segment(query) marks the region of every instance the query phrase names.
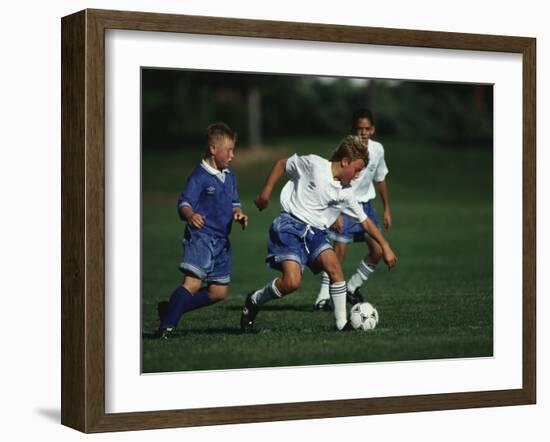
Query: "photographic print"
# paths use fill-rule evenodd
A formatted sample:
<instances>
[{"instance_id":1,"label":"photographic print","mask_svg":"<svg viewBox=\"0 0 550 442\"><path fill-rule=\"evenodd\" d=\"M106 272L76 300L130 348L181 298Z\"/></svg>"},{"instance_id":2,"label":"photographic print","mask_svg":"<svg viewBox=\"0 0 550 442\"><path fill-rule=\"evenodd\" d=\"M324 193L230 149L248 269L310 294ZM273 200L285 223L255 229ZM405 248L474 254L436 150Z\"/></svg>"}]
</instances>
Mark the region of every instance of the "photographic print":
<instances>
[{"instance_id":1,"label":"photographic print","mask_svg":"<svg viewBox=\"0 0 550 442\"><path fill-rule=\"evenodd\" d=\"M535 253L521 253L535 248L536 42L534 38L84 9L62 19L62 187L62 395L61 423L84 433L529 404L536 403ZM365 192L355 191L372 180Z\"/></svg>"},{"instance_id":2,"label":"photographic print","mask_svg":"<svg viewBox=\"0 0 550 442\"><path fill-rule=\"evenodd\" d=\"M141 68L141 233L142 373L387 362L435 359L492 357L493 346L493 85L487 84L153 68ZM350 150L350 143L365 147L367 158Z\"/></svg>"}]
</instances>

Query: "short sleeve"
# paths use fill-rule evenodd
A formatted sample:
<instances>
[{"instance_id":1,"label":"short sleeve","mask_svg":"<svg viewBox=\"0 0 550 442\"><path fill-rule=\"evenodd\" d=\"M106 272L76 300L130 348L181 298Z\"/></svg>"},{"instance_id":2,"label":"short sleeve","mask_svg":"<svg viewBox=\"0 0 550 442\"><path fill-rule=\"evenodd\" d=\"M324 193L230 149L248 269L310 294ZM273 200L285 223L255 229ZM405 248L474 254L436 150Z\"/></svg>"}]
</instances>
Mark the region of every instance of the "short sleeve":
<instances>
[{"instance_id":1,"label":"short sleeve","mask_svg":"<svg viewBox=\"0 0 550 442\"><path fill-rule=\"evenodd\" d=\"M293 180L310 172L311 166L309 158L306 156L298 156L296 153L287 159L286 166L286 172Z\"/></svg>"},{"instance_id":2,"label":"short sleeve","mask_svg":"<svg viewBox=\"0 0 550 442\"><path fill-rule=\"evenodd\" d=\"M346 202L347 202L347 206L344 208L343 212L348 215L356 219L358 223L362 223L364 221L368 218L363 209L361 204L357 200L353 198L348 198Z\"/></svg>"},{"instance_id":3,"label":"short sleeve","mask_svg":"<svg viewBox=\"0 0 550 442\"><path fill-rule=\"evenodd\" d=\"M381 147L381 156L376 169L373 179L376 182L380 182L384 180L389 171L386 164L384 156L384 151L382 145Z\"/></svg>"},{"instance_id":4,"label":"short sleeve","mask_svg":"<svg viewBox=\"0 0 550 442\"><path fill-rule=\"evenodd\" d=\"M233 188L232 205L233 208L240 208L241 204L240 199L238 194L237 181L235 174L231 174L231 176L233 184Z\"/></svg>"},{"instance_id":5,"label":"short sleeve","mask_svg":"<svg viewBox=\"0 0 550 442\"><path fill-rule=\"evenodd\" d=\"M178 200L178 211L183 207L189 207L192 209L196 206L199 200L202 190L202 185L200 179L193 173L188 179L186 183L185 187Z\"/></svg>"}]
</instances>

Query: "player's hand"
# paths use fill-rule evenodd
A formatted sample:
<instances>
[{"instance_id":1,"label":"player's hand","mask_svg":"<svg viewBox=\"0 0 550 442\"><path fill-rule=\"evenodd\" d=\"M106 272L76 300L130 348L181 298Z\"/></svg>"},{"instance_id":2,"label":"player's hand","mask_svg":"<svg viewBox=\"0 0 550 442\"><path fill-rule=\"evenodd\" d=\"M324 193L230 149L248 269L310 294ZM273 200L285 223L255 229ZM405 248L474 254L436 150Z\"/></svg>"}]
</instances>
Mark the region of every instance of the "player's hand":
<instances>
[{"instance_id":1,"label":"player's hand","mask_svg":"<svg viewBox=\"0 0 550 442\"><path fill-rule=\"evenodd\" d=\"M389 269L394 268L397 262L397 257L394 253L392 249L391 249L388 244L387 246L383 248L383 258Z\"/></svg>"},{"instance_id":2,"label":"player's hand","mask_svg":"<svg viewBox=\"0 0 550 442\"><path fill-rule=\"evenodd\" d=\"M342 216L338 216L338 217L334 223L330 226L330 229L339 233L343 233L344 221Z\"/></svg>"},{"instance_id":3,"label":"player's hand","mask_svg":"<svg viewBox=\"0 0 550 442\"><path fill-rule=\"evenodd\" d=\"M195 213L188 219L188 223L192 226L198 229L203 228L205 224L205 218L201 215L197 213Z\"/></svg>"},{"instance_id":4,"label":"player's hand","mask_svg":"<svg viewBox=\"0 0 550 442\"><path fill-rule=\"evenodd\" d=\"M383 223L386 230L388 230L391 228L392 224L392 218L391 213L389 209L385 209L387 210L384 210L383 219Z\"/></svg>"},{"instance_id":5,"label":"player's hand","mask_svg":"<svg viewBox=\"0 0 550 442\"><path fill-rule=\"evenodd\" d=\"M241 224L243 230L247 227L248 223L248 216L241 212L236 212L235 214L234 212L233 218L234 222L237 222Z\"/></svg>"},{"instance_id":6,"label":"player's hand","mask_svg":"<svg viewBox=\"0 0 550 442\"><path fill-rule=\"evenodd\" d=\"M263 210L268 207L269 203L269 197L267 197L263 194L259 194L254 201L256 206L260 211Z\"/></svg>"}]
</instances>

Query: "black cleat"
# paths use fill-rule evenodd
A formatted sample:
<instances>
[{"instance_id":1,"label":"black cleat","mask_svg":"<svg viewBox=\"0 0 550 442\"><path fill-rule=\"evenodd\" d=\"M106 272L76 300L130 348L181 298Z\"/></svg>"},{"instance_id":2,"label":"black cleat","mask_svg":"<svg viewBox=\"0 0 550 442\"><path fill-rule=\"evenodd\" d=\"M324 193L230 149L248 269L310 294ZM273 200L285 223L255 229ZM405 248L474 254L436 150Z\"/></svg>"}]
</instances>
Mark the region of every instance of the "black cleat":
<instances>
[{"instance_id":1,"label":"black cleat","mask_svg":"<svg viewBox=\"0 0 550 442\"><path fill-rule=\"evenodd\" d=\"M159 328L155 334L154 333L154 338L157 339L162 340L166 340L170 338L170 336L172 336L175 329L174 327L159 327Z\"/></svg>"},{"instance_id":2,"label":"black cleat","mask_svg":"<svg viewBox=\"0 0 550 442\"><path fill-rule=\"evenodd\" d=\"M251 298L255 292L252 292L247 295L244 306L243 306L241 315L240 324L241 331L245 332L249 332L253 331L255 318L259 311L259 307L257 305L252 303Z\"/></svg>"},{"instance_id":3,"label":"black cleat","mask_svg":"<svg viewBox=\"0 0 550 442\"><path fill-rule=\"evenodd\" d=\"M334 310L333 309L332 304L330 298L329 299L325 299L321 300L315 304L314 305L314 310L317 311L325 311L329 312Z\"/></svg>"},{"instance_id":4,"label":"black cleat","mask_svg":"<svg viewBox=\"0 0 550 442\"><path fill-rule=\"evenodd\" d=\"M153 338L161 340L167 340L173 333L176 327L165 327L159 326L158 330L154 333ZM169 302L165 301L157 303L157 313L161 324L168 310L169 306Z\"/></svg>"},{"instance_id":5,"label":"black cleat","mask_svg":"<svg viewBox=\"0 0 550 442\"><path fill-rule=\"evenodd\" d=\"M346 294L346 299L347 303L353 305L351 306L364 302L364 298L362 294L359 290L360 289L357 289L352 293L348 291Z\"/></svg>"}]
</instances>

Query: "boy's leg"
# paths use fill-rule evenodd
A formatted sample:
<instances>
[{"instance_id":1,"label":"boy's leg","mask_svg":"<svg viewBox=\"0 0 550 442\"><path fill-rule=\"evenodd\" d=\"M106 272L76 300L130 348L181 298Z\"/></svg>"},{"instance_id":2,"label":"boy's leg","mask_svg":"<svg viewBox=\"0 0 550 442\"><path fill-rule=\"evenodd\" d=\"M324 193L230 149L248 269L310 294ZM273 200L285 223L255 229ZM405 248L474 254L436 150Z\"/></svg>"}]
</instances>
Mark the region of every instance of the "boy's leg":
<instances>
[{"instance_id":1,"label":"boy's leg","mask_svg":"<svg viewBox=\"0 0 550 442\"><path fill-rule=\"evenodd\" d=\"M314 306L316 310L330 310L330 293L329 289L330 283L330 278L326 272L322 272L321 281L321 285L320 290L316 299ZM336 241L333 244L334 251L340 263L342 263L345 259L347 243Z\"/></svg>"},{"instance_id":2,"label":"boy's leg","mask_svg":"<svg viewBox=\"0 0 550 442\"><path fill-rule=\"evenodd\" d=\"M260 306L274 299L278 299L293 292L299 288L301 282L302 272L301 265L295 261L288 261L281 262L282 277L275 279L256 291L250 293L247 297L242 311L240 324L243 331L253 330L255 318L260 308Z\"/></svg>"},{"instance_id":3,"label":"boy's leg","mask_svg":"<svg viewBox=\"0 0 550 442\"><path fill-rule=\"evenodd\" d=\"M358 289L367 281L369 277L374 271L377 265L383 257L383 253L379 244L365 233L365 240L369 249L369 253L364 259L360 261L355 273L349 278L347 286L348 296L352 303L361 302L363 301L363 296ZM380 225L376 211L371 200L363 205L363 208L368 217L373 221L379 229Z\"/></svg>"},{"instance_id":4,"label":"boy's leg","mask_svg":"<svg viewBox=\"0 0 550 442\"><path fill-rule=\"evenodd\" d=\"M341 265L336 254L331 248L322 252L317 259L317 263L328 275L330 279L330 284L329 289L334 308L334 312L336 327L339 330L343 330L347 322L346 297L346 286Z\"/></svg>"},{"instance_id":5,"label":"boy's leg","mask_svg":"<svg viewBox=\"0 0 550 442\"><path fill-rule=\"evenodd\" d=\"M328 236L333 244L334 251L340 263L343 263L347 250L347 244L353 242L355 235L365 232L362 226L356 220L344 214L342 217L343 221L340 231L329 231ZM320 291L315 304L316 309L320 309L330 298L330 279L325 271L322 278Z\"/></svg>"},{"instance_id":6,"label":"boy's leg","mask_svg":"<svg viewBox=\"0 0 550 442\"><path fill-rule=\"evenodd\" d=\"M208 290L204 289L200 289L202 283L201 279L191 275L186 275L181 286L178 286L172 294L167 306L163 309L159 306L160 322L159 332L166 337L166 331L170 332L176 327L182 315L187 312L212 304L214 302L209 298Z\"/></svg>"},{"instance_id":7,"label":"boy's leg","mask_svg":"<svg viewBox=\"0 0 550 442\"><path fill-rule=\"evenodd\" d=\"M369 237L366 240L369 250L369 254L362 260L360 262L355 272L348 281L347 290L350 295L356 294L358 290L368 279L375 270L376 266L380 261L383 255L382 249L376 241Z\"/></svg>"},{"instance_id":8,"label":"boy's leg","mask_svg":"<svg viewBox=\"0 0 550 442\"><path fill-rule=\"evenodd\" d=\"M229 289L229 285L224 285L212 283L208 285L208 296L211 302L214 303L225 300L227 296Z\"/></svg>"},{"instance_id":9,"label":"boy's leg","mask_svg":"<svg viewBox=\"0 0 550 442\"><path fill-rule=\"evenodd\" d=\"M322 272L321 278L321 282L319 291L314 303L314 310L324 310L329 311L331 308L329 301L330 301L330 292L329 294L330 278L326 272Z\"/></svg>"},{"instance_id":10,"label":"boy's leg","mask_svg":"<svg viewBox=\"0 0 550 442\"><path fill-rule=\"evenodd\" d=\"M260 306L274 299L278 299L293 292L299 288L301 281L302 274L301 265L294 261L284 261L281 263L282 277L274 279L263 287L249 294L247 298L247 304L252 306L256 313Z\"/></svg>"},{"instance_id":11,"label":"boy's leg","mask_svg":"<svg viewBox=\"0 0 550 442\"><path fill-rule=\"evenodd\" d=\"M213 245L209 242L194 241L193 245L188 243L188 262L183 263L183 267L198 268L204 268L204 277L187 273L183 282L183 286L178 288L172 295L166 312L161 319L161 328L171 328L175 327L184 313L210 305L226 298L228 291L228 285L230 281L231 261L231 256L229 240L219 240ZM201 289L203 279L209 287ZM201 245L205 250L200 250Z\"/></svg>"}]
</instances>

